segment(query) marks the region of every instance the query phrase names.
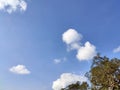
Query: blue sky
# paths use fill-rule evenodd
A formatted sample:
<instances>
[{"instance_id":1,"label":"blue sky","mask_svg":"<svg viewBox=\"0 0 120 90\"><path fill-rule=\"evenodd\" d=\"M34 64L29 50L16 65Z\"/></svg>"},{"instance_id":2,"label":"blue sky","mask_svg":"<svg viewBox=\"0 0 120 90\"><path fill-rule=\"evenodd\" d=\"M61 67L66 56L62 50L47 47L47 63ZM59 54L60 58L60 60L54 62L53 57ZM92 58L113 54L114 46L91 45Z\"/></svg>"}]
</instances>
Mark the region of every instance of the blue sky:
<instances>
[{"instance_id":1,"label":"blue sky","mask_svg":"<svg viewBox=\"0 0 120 90\"><path fill-rule=\"evenodd\" d=\"M119 26L120 20L120 1L118 0L51 0L18 0L19 2L16 6L17 10L12 8L8 9L8 7L12 7L14 4L9 3L5 6L3 4L4 9L0 6L0 90L52 90L52 86L53 82L59 78L61 74L66 73L84 74L85 72L89 70L91 64L91 60L87 60L80 61L76 56L77 51L73 50L67 51L67 44L62 40L62 36L66 31L70 29L74 29L77 33L82 35L84 37L78 42L84 44L88 41L96 47L96 52L100 52L102 55L106 55L111 58L114 57L120 58L119 53L120 55L120 24ZM15 73L15 71L10 71L10 67L11 68L18 65L23 65L26 67L24 68L31 72L23 74L19 73ZM21 4L24 6L19 6L21 2L20 1L23 1L27 4ZM54 63L56 59L59 63ZM118 50L114 53L113 50ZM0 0L0 4L3 0ZM17 0L13 0L13 3Z\"/></svg>"}]
</instances>

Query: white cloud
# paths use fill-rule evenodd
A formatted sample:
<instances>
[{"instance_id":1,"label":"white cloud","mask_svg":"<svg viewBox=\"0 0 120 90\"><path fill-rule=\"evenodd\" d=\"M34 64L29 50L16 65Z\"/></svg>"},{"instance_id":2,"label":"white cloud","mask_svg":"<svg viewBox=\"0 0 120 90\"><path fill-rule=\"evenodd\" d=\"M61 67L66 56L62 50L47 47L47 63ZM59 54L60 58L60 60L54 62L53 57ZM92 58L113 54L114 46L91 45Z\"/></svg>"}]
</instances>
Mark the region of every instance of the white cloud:
<instances>
[{"instance_id":1,"label":"white cloud","mask_svg":"<svg viewBox=\"0 0 120 90\"><path fill-rule=\"evenodd\" d=\"M14 73L17 74L24 74L22 75L26 74L30 74L31 72L25 67L27 66L21 65L16 65L18 66L13 66L13 67L9 69L9 71Z\"/></svg>"},{"instance_id":2,"label":"white cloud","mask_svg":"<svg viewBox=\"0 0 120 90\"><path fill-rule=\"evenodd\" d=\"M71 84L73 84L77 82L78 81L82 82L87 81L87 78L83 76L78 75L70 73L63 73L60 77L60 78L55 81L54 81L52 86L53 90L61 90L61 88L64 88Z\"/></svg>"},{"instance_id":3,"label":"white cloud","mask_svg":"<svg viewBox=\"0 0 120 90\"><path fill-rule=\"evenodd\" d=\"M75 43L81 40L82 39L82 35L78 33L75 29L68 29L67 31L63 33L62 37L63 41L67 44L70 44Z\"/></svg>"},{"instance_id":4,"label":"white cloud","mask_svg":"<svg viewBox=\"0 0 120 90\"><path fill-rule=\"evenodd\" d=\"M15 11L19 9L21 11L25 11L27 7L27 2L26 4L25 0L0 0L0 10L3 10L8 12L9 13L15 12Z\"/></svg>"},{"instance_id":5,"label":"white cloud","mask_svg":"<svg viewBox=\"0 0 120 90\"><path fill-rule=\"evenodd\" d=\"M74 43L67 45L67 50L68 52L73 50L77 50L82 46L78 43Z\"/></svg>"},{"instance_id":6,"label":"white cloud","mask_svg":"<svg viewBox=\"0 0 120 90\"><path fill-rule=\"evenodd\" d=\"M83 47L82 43L80 42L82 39L82 35L79 33L74 29L68 29L67 31L63 33L62 38L63 42L65 42L67 46L67 50L69 51L72 50L76 50L77 52L77 56L76 54L77 59L81 61L82 60L89 60L93 58L95 56L96 52L96 47L89 42L87 41Z\"/></svg>"},{"instance_id":7,"label":"white cloud","mask_svg":"<svg viewBox=\"0 0 120 90\"><path fill-rule=\"evenodd\" d=\"M90 43L88 42L86 42L84 46L81 47L78 51L77 55L76 56L80 61L83 60L89 60L93 58L96 54L96 47Z\"/></svg>"},{"instance_id":8,"label":"white cloud","mask_svg":"<svg viewBox=\"0 0 120 90\"><path fill-rule=\"evenodd\" d=\"M64 58L58 59L54 59L54 63L57 64L62 63L60 62L64 62L68 59L65 57Z\"/></svg>"},{"instance_id":9,"label":"white cloud","mask_svg":"<svg viewBox=\"0 0 120 90\"><path fill-rule=\"evenodd\" d=\"M116 53L120 52L120 46L119 46L112 51L115 53Z\"/></svg>"}]
</instances>

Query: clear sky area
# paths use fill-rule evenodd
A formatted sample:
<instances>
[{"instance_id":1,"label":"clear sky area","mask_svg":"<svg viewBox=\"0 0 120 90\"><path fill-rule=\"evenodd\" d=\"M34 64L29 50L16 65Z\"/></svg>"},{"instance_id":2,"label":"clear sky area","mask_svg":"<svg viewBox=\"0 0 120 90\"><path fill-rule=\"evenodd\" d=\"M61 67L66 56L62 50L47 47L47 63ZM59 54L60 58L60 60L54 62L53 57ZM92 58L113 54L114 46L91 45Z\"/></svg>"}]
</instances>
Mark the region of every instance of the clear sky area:
<instances>
[{"instance_id":1,"label":"clear sky area","mask_svg":"<svg viewBox=\"0 0 120 90\"><path fill-rule=\"evenodd\" d=\"M91 65L92 59L99 52L102 56L106 56L110 58L120 58L120 0L0 0L0 90L60 90L60 88L63 88L72 83L75 83L77 80L81 82L88 80L84 75L89 70Z\"/></svg>"}]
</instances>

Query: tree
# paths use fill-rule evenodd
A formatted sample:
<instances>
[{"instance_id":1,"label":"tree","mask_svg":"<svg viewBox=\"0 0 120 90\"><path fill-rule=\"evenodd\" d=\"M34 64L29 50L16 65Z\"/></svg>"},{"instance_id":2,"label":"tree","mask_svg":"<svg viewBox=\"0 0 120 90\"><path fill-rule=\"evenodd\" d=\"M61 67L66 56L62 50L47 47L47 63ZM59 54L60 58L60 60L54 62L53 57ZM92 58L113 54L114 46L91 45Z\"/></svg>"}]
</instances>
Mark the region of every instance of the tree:
<instances>
[{"instance_id":1,"label":"tree","mask_svg":"<svg viewBox=\"0 0 120 90\"><path fill-rule=\"evenodd\" d=\"M98 53L98 55L94 57L90 72L89 71L90 81L92 85L92 90L120 90L120 60L116 58L110 60L110 59L104 56L105 57L101 57Z\"/></svg>"},{"instance_id":2,"label":"tree","mask_svg":"<svg viewBox=\"0 0 120 90\"><path fill-rule=\"evenodd\" d=\"M60 90L87 90L88 86L87 82L83 82L81 85L79 81L74 84L72 84L66 87L67 88L63 88Z\"/></svg>"},{"instance_id":3,"label":"tree","mask_svg":"<svg viewBox=\"0 0 120 90\"><path fill-rule=\"evenodd\" d=\"M111 59L110 59L107 57L106 56L102 57L101 58L100 54L97 54L93 59L93 60L90 71L86 73L86 75L84 76L88 77L89 81L90 79L91 86L91 90L120 90L120 59L115 58ZM78 83L72 84L70 85L65 88L61 89L62 90L88 90L88 86L87 82L84 82L80 84L80 82L76 82Z\"/></svg>"}]
</instances>

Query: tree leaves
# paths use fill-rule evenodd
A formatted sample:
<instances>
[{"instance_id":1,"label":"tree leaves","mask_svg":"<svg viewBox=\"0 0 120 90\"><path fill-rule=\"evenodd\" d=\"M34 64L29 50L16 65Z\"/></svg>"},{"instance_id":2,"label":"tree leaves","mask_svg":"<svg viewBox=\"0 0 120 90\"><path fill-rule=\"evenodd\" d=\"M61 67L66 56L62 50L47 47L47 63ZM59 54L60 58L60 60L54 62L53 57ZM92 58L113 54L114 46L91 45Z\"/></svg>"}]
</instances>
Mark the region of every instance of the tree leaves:
<instances>
[{"instance_id":1,"label":"tree leaves","mask_svg":"<svg viewBox=\"0 0 120 90\"><path fill-rule=\"evenodd\" d=\"M102 57L101 58L100 54L97 54L93 59L93 60L90 71L85 74L86 78L87 76L90 81L90 82L91 89L89 90L120 90L120 60L116 58L110 59L107 57L106 56ZM77 83L73 84L70 85L65 88L61 89L62 90L88 90L88 86L89 87L87 83L88 82L84 82L80 84L78 81Z\"/></svg>"},{"instance_id":2,"label":"tree leaves","mask_svg":"<svg viewBox=\"0 0 120 90\"><path fill-rule=\"evenodd\" d=\"M98 57L98 55L94 57L90 72L91 73L90 76L91 74L90 78L91 76L90 80L93 87L91 88L99 88L96 90L106 90L101 88L107 88L107 90L111 90L120 89L120 83L119 85L120 81L120 75L119 77L120 73L120 60L116 58L115 59L111 59L110 61L110 59L106 57L102 57L99 55Z\"/></svg>"},{"instance_id":3,"label":"tree leaves","mask_svg":"<svg viewBox=\"0 0 120 90\"><path fill-rule=\"evenodd\" d=\"M63 90L87 90L88 86L87 82L83 82L81 85L80 82L76 82L75 84L72 84L66 87L67 88L60 89Z\"/></svg>"}]
</instances>

